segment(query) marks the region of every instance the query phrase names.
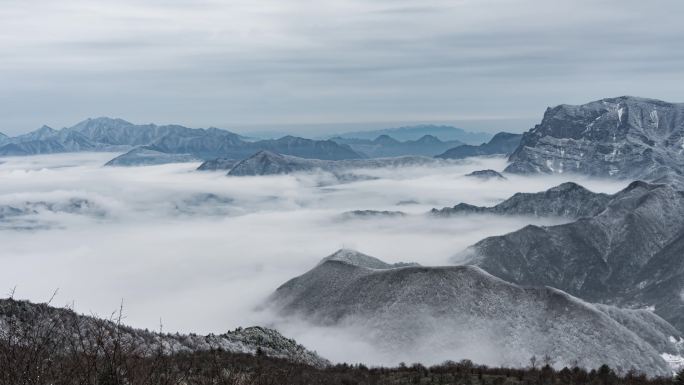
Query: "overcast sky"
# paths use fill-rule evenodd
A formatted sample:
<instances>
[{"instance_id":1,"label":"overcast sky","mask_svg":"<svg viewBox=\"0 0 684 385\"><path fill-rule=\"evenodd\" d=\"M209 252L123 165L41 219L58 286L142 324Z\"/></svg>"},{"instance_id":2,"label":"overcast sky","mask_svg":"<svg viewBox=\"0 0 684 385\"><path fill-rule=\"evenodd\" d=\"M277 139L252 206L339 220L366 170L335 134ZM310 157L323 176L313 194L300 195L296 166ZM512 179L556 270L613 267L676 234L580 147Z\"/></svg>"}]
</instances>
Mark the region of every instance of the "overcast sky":
<instances>
[{"instance_id":1,"label":"overcast sky","mask_svg":"<svg viewBox=\"0 0 684 385\"><path fill-rule=\"evenodd\" d=\"M196 127L215 126L242 131L301 127L302 131L339 129L346 123L370 122L376 125L422 122L454 122L465 128L524 130L539 119L547 106L563 103L583 103L594 99L629 94L680 102L684 75L684 3L680 0L574 0L570 1L512 0L235 0L2 0L0 11L0 132L14 134L34 129L45 123L58 129L88 117L105 116L119 117L138 123L178 123Z\"/></svg>"}]
</instances>

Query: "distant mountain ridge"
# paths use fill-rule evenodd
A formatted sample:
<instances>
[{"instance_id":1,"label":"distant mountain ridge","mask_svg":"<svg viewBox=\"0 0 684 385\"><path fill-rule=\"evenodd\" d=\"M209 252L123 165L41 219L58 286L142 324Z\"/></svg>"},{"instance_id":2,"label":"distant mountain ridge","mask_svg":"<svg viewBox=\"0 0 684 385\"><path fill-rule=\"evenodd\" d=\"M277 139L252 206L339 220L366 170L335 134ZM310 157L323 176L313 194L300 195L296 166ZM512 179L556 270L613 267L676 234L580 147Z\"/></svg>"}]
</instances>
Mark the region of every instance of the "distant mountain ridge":
<instances>
[{"instance_id":1,"label":"distant mountain ridge","mask_svg":"<svg viewBox=\"0 0 684 385\"><path fill-rule=\"evenodd\" d=\"M676 329L652 313L641 310L625 310L608 306L595 306L558 290L546 287L526 288L503 281L474 266L425 267L413 264L390 265L380 260L352 250L340 250L322 261L310 271L283 284L270 298L269 305L283 316L301 318L317 325L339 326L358 331L360 337L384 350L406 355L399 358L409 360L422 353L450 349L449 359L459 359L458 352L468 358L479 360L478 351L485 351L490 364L525 366L532 354L541 357L548 354L560 365L578 364L585 367L597 367L605 363L612 367L635 368L650 375L669 375L671 371L661 353L680 354L680 348L672 339L678 341L681 335Z\"/></svg>"},{"instance_id":2,"label":"distant mountain ridge","mask_svg":"<svg viewBox=\"0 0 684 385\"><path fill-rule=\"evenodd\" d=\"M401 141L416 140L427 135L435 137L442 141L452 141L456 140L468 144L479 144L490 140L491 134L480 132L470 132L460 128L444 125L427 125L406 126L402 127L363 131L353 131L339 134L332 136L347 139L361 139L372 140L383 135L387 135L393 138Z\"/></svg>"},{"instance_id":3,"label":"distant mountain ridge","mask_svg":"<svg viewBox=\"0 0 684 385\"><path fill-rule=\"evenodd\" d=\"M453 207L432 210L430 214L438 216L449 216L463 214L487 214L510 215L521 215L541 217L564 217L576 219L581 217L592 216L596 215L605 209L612 198L611 195L591 192L582 186L572 182L567 182L542 192L534 193L517 193L504 201L491 207L474 206L466 203L460 203Z\"/></svg>"},{"instance_id":4,"label":"distant mountain ridge","mask_svg":"<svg viewBox=\"0 0 684 385\"><path fill-rule=\"evenodd\" d=\"M545 174L570 172L602 177L641 179L651 181L674 174L680 176L684 174L684 104L670 103L658 100L627 96L608 98L581 105L561 105L547 109L541 123L524 134L519 147L509 157L511 164L506 168L506 172L526 174L540 173Z\"/></svg>"},{"instance_id":5,"label":"distant mountain ridge","mask_svg":"<svg viewBox=\"0 0 684 385\"><path fill-rule=\"evenodd\" d=\"M331 160L309 159L286 155L264 150L234 164L226 163L230 168L227 175L234 176L274 175L313 171L317 170L337 173L352 169L369 168L415 166L440 164L444 161L428 157L412 156L385 158ZM204 163L199 169L210 169L212 163L217 161L212 160Z\"/></svg>"},{"instance_id":6,"label":"distant mountain ridge","mask_svg":"<svg viewBox=\"0 0 684 385\"><path fill-rule=\"evenodd\" d=\"M372 140L368 139L348 138L334 137L329 139L338 143L347 145L356 151L372 158L383 157L389 157L413 155L426 156L434 156L440 154L450 148L464 144L459 140L443 141L432 135L425 135L416 140L399 141L387 134L383 134Z\"/></svg>"},{"instance_id":7,"label":"distant mountain ridge","mask_svg":"<svg viewBox=\"0 0 684 385\"><path fill-rule=\"evenodd\" d=\"M460 159L475 156L500 155L510 155L518 146L523 135L504 132L500 132L495 135L489 142L478 145L465 145L457 146L437 155L436 157L446 159Z\"/></svg>"},{"instance_id":8,"label":"distant mountain ridge","mask_svg":"<svg viewBox=\"0 0 684 385\"><path fill-rule=\"evenodd\" d=\"M104 118L88 119L70 127L57 130L44 126L33 132L7 139L0 143L0 156L14 156L82 151L115 151L128 150L140 146L147 146L148 150L152 149L161 153L189 155L201 159L209 159L222 157L242 159L265 149L307 158L334 159L357 159L363 157L347 146L330 141L313 140L288 136L276 140L247 141L237 134L217 128L195 129L177 125L136 125L121 119ZM133 149L131 154L124 158L128 160L126 165L135 165L136 154L141 151Z\"/></svg>"}]
</instances>

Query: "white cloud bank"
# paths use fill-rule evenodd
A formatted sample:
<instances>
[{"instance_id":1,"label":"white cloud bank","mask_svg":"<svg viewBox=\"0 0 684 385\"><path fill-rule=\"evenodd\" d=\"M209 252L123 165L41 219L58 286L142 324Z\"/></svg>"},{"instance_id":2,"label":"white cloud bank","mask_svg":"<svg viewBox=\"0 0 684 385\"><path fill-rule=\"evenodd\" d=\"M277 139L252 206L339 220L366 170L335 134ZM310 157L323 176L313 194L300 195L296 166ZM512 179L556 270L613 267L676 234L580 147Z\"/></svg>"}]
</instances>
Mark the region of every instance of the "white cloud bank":
<instances>
[{"instance_id":1,"label":"white cloud bank","mask_svg":"<svg viewBox=\"0 0 684 385\"><path fill-rule=\"evenodd\" d=\"M540 191L566 180L570 176L535 178L511 176L508 181L480 181L463 175L482 168L502 169L506 162L501 158L476 159L446 167L369 170L364 172L380 179L330 186L328 176L316 174L266 177L227 177L217 172L195 172L196 163L130 168L100 167L114 154L66 154L45 156L5 158L0 166L0 205L20 205L29 202L66 202L73 198L85 199L95 209L60 214L36 208L36 213L21 218L50 227L31 230L0 229L0 291L17 286L17 297L43 302L58 287L57 305L74 302L76 311L108 315L123 300L129 325L156 329L161 317L166 331L220 332L239 326L272 322L268 315L254 310L279 285L313 267L319 260L342 247L353 248L390 262L410 261L428 265L447 264L450 256L484 237L509 232L529 223L550 224L558 221L480 216L445 219L421 215L433 207L451 206L461 202L489 206L519 191ZM333 359L359 360L376 356L375 362L383 362L370 347L366 355L353 356L361 341L350 341L337 331L281 324L284 332ZM357 209L402 210L413 214L402 218L340 220L340 213ZM595 191L614 192L625 186L621 183L585 179L576 181ZM13 224L7 217L0 223Z\"/></svg>"}]
</instances>

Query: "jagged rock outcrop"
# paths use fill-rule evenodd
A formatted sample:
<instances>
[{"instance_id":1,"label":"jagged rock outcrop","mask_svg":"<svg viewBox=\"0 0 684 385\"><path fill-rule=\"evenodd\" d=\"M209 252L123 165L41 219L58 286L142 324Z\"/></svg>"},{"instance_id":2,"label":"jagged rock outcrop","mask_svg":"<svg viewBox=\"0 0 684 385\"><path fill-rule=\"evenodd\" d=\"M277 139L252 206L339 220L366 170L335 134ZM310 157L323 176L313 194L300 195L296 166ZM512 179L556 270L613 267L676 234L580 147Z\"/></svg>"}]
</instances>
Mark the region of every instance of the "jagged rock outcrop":
<instances>
[{"instance_id":1,"label":"jagged rock outcrop","mask_svg":"<svg viewBox=\"0 0 684 385\"><path fill-rule=\"evenodd\" d=\"M434 156L442 153L448 149L463 144L461 141L442 141L434 136L430 135L426 135L416 140L399 141L388 135L380 135L375 140L366 139L334 137L330 139L338 143L347 145L357 152L372 158L385 157L392 157L412 155L423 156Z\"/></svg>"},{"instance_id":2,"label":"jagged rock outcrop","mask_svg":"<svg viewBox=\"0 0 684 385\"><path fill-rule=\"evenodd\" d=\"M528 174L533 173L557 173L570 172L605 177L640 179L650 181L671 174L680 175L684 174L684 105L636 97L624 96L595 101L584 105L562 105L547 109L541 123L525 133L519 146L509 158L511 164L506 168L507 172Z\"/></svg>"},{"instance_id":3,"label":"jagged rock outcrop","mask_svg":"<svg viewBox=\"0 0 684 385\"><path fill-rule=\"evenodd\" d=\"M430 213L437 216L449 216L463 214L487 214L547 217L555 216L560 217L575 218L594 216L606 208L613 196L606 194L592 192L574 182L567 182L542 192L534 193L516 193L510 198L492 207L481 207L459 202L456 206L439 209L433 209Z\"/></svg>"},{"instance_id":4,"label":"jagged rock outcrop","mask_svg":"<svg viewBox=\"0 0 684 385\"><path fill-rule=\"evenodd\" d=\"M592 305L558 290L546 287L526 288L503 281L474 266L427 267L420 266L390 265L377 259L349 250L342 250L325 259L310 271L283 284L271 297L270 303L282 316L301 317L318 325L343 326L347 330L358 330L365 340L405 359L417 359L422 352L444 351L445 358L468 358L487 363L518 366L526 365L529 357L549 355L561 366L576 363L582 366L595 367L606 364L612 367L635 368L651 375L667 375L672 372L660 353L679 354L678 340L681 333L660 318L647 312Z\"/></svg>"},{"instance_id":5,"label":"jagged rock outcrop","mask_svg":"<svg viewBox=\"0 0 684 385\"><path fill-rule=\"evenodd\" d=\"M240 328L221 334L212 334L204 336L193 334L161 334L120 325L117 320L109 320L80 315L68 309L52 307L46 304L38 304L10 299L0 299L0 335L14 335L17 342L21 343L21 335L39 335L44 339L49 335L53 342L60 342L65 349L71 346L87 346L98 343L97 339L105 340L117 338L124 345L126 350L133 351L143 355L152 354L161 348L165 354L220 349L230 352L256 354L258 349L261 353L274 357L282 358L319 367L328 366L329 362L290 339L283 336L275 330L261 327Z\"/></svg>"},{"instance_id":6,"label":"jagged rock outcrop","mask_svg":"<svg viewBox=\"0 0 684 385\"><path fill-rule=\"evenodd\" d=\"M572 223L549 227L529 226L505 235L486 238L455 257L456 262L474 264L503 279L523 285L550 285L590 301L642 307L653 307L656 313L682 330L684 325L680 311L682 298L679 283L675 283L679 276L682 246L681 235L684 230L684 192L675 190L672 186L633 182L628 187L612 196L604 209L594 216L582 218Z\"/></svg>"},{"instance_id":7,"label":"jagged rock outcrop","mask_svg":"<svg viewBox=\"0 0 684 385\"><path fill-rule=\"evenodd\" d=\"M503 132L499 132L489 142L481 144L477 146L473 145L463 145L450 149L439 155L437 155L438 158L447 159L460 159L475 156L498 155L510 155L518 146L523 135Z\"/></svg>"},{"instance_id":8,"label":"jagged rock outcrop","mask_svg":"<svg viewBox=\"0 0 684 385\"><path fill-rule=\"evenodd\" d=\"M492 180L490 179L499 180L504 180L508 179L506 178L500 173L494 170L488 169L484 170L480 170L474 171L466 175L467 177L471 177L480 179L485 180Z\"/></svg>"},{"instance_id":9,"label":"jagged rock outcrop","mask_svg":"<svg viewBox=\"0 0 684 385\"><path fill-rule=\"evenodd\" d=\"M268 175L287 174L299 172L317 171L315 170L326 171L335 174L352 169L391 167L401 167L427 165L437 165L441 162L433 158L421 157L408 157L339 160L335 161L312 159L307 159L275 153L268 151L260 151L252 156L239 162L232 167L228 173L231 176L245 176Z\"/></svg>"},{"instance_id":10,"label":"jagged rock outcrop","mask_svg":"<svg viewBox=\"0 0 684 385\"><path fill-rule=\"evenodd\" d=\"M107 162L104 166L116 166L123 167L140 166L157 165L173 163L182 163L198 161L198 158L189 154L178 154L161 152L150 146L140 146Z\"/></svg>"}]
</instances>

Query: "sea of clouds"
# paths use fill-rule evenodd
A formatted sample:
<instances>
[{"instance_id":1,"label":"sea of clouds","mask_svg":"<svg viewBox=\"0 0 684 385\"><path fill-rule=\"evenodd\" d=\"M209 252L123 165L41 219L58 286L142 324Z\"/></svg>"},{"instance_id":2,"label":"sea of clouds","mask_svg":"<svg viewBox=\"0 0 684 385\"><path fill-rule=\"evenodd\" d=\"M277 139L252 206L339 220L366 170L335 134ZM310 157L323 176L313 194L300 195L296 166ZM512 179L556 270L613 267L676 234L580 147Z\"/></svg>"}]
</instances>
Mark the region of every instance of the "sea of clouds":
<instances>
[{"instance_id":1,"label":"sea of clouds","mask_svg":"<svg viewBox=\"0 0 684 385\"><path fill-rule=\"evenodd\" d=\"M464 175L485 168L500 170L506 166L505 158L473 158L443 166L358 170L367 180L341 184L326 173L255 177L227 177L224 172L197 172L197 163L125 168L101 166L117 154L105 153L80 153L0 159L0 208L21 208L22 212L3 216L0 210L0 295L16 287L15 297L43 302L58 288L54 305L69 305L81 313L107 316L123 302L126 323L136 327L157 329L161 320L167 332L219 333L240 326L260 325L273 326L331 360L387 364L395 363L394 357L378 353L372 346L341 329L322 328L279 319L258 308L279 285L315 266L322 258L345 246L390 262L416 262L426 265L446 265L455 253L485 237L510 232L528 224L548 225L562 223L557 219L480 216L436 218L425 215L427 211L463 202L479 205L493 205L517 192L538 192L571 179L594 191L612 193L626 186L624 182L587 179L568 175L540 177L508 176L507 180L484 181ZM410 214L404 217L349 219L341 215L348 210L400 210Z\"/></svg>"}]
</instances>

